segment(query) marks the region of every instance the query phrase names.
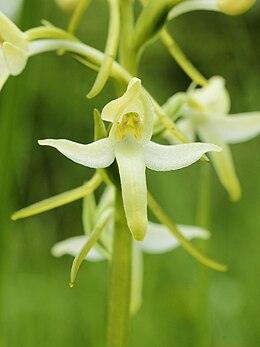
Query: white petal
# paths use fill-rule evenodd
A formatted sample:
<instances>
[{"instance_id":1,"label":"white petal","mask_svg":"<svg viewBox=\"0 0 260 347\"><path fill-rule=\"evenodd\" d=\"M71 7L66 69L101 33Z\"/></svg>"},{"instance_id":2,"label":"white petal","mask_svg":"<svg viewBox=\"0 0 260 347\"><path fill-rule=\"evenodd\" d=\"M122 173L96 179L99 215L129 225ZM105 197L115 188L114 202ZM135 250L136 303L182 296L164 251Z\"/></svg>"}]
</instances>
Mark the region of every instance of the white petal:
<instances>
[{"instance_id":1,"label":"white petal","mask_svg":"<svg viewBox=\"0 0 260 347\"><path fill-rule=\"evenodd\" d=\"M130 311L131 315L133 315L137 313L141 306L142 302L142 298L143 276L143 256L141 251L138 246L139 246L139 243L133 243L132 260L132 275L131 288L130 307Z\"/></svg>"},{"instance_id":2,"label":"white petal","mask_svg":"<svg viewBox=\"0 0 260 347\"><path fill-rule=\"evenodd\" d=\"M10 43L6 42L3 45L3 52L6 64L11 75L15 76L20 74L26 66L28 58L28 54L25 50Z\"/></svg>"},{"instance_id":3,"label":"white petal","mask_svg":"<svg viewBox=\"0 0 260 347\"><path fill-rule=\"evenodd\" d=\"M198 133L201 139L205 141L210 141L222 147L222 153L211 153L210 157L215 169L219 179L223 186L225 187L229 194L231 199L235 201L239 199L241 195L241 190L239 181L236 174L232 157L229 147L226 143L213 132L211 130L209 127L198 127Z\"/></svg>"},{"instance_id":4,"label":"white petal","mask_svg":"<svg viewBox=\"0 0 260 347\"><path fill-rule=\"evenodd\" d=\"M0 13L0 36L2 37L3 41L6 41L21 48L26 50L28 46L27 36L8 18L1 12Z\"/></svg>"},{"instance_id":5,"label":"white petal","mask_svg":"<svg viewBox=\"0 0 260 347\"><path fill-rule=\"evenodd\" d=\"M56 244L52 247L51 251L52 255L56 257L60 257L66 254L74 256L74 257L78 255L84 246L88 239L88 237L84 235L85 236L78 236L67 239ZM94 246L90 251L85 259L91 261L99 261L104 260L106 259L104 255L95 250Z\"/></svg>"},{"instance_id":6,"label":"white petal","mask_svg":"<svg viewBox=\"0 0 260 347\"><path fill-rule=\"evenodd\" d=\"M237 143L241 142L246 141L257 136L260 132L260 112L251 112L249 113L239 114L222 117L216 117L213 119L209 119L210 122L209 125L216 134L221 138L229 143Z\"/></svg>"},{"instance_id":7,"label":"white petal","mask_svg":"<svg viewBox=\"0 0 260 347\"><path fill-rule=\"evenodd\" d=\"M219 76L215 76L210 79L208 84L201 88L196 89L190 92L189 99L190 107L195 108L200 112L204 112L208 114L212 113L213 114L228 114L230 109L230 97L228 92L225 86L225 80Z\"/></svg>"},{"instance_id":8,"label":"white petal","mask_svg":"<svg viewBox=\"0 0 260 347\"><path fill-rule=\"evenodd\" d=\"M101 115L102 119L109 121L114 122L114 126L111 130L111 134L113 134L114 129L117 125L117 122L120 121L120 117L123 117L125 114L133 112L133 113L137 113L140 118L141 123L142 127L142 132L141 141L148 142L151 138L153 130L155 114L152 102L146 91L142 88L141 81L137 78L132 78L124 95L119 98L108 103L103 109Z\"/></svg>"},{"instance_id":9,"label":"white petal","mask_svg":"<svg viewBox=\"0 0 260 347\"><path fill-rule=\"evenodd\" d=\"M142 147L135 141L123 141L117 143L115 147L115 152L118 165L122 189L122 195L127 221L129 228L132 233L135 240L139 241L143 240L146 232L147 222L147 192L145 172L145 165Z\"/></svg>"},{"instance_id":10,"label":"white petal","mask_svg":"<svg viewBox=\"0 0 260 347\"><path fill-rule=\"evenodd\" d=\"M141 81L137 78L133 78L128 85L126 92L120 97L108 103L103 109L101 113L101 115L102 119L108 121L112 122L117 121L119 117L123 114L130 112L128 109L129 104L132 104L135 99L139 96L141 88Z\"/></svg>"},{"instance_id":11,"label":"white petal","mask_svg":"<svg viewBox=\"0 0 260 347\"><path fill-rule=\"evenodd\" d=\"M147 234L144 240L140 245L143 251L147 253L151 253L158 254L167 252L177 248L180 244L179 240L175 238L169 230L163 225L151 222L148 222ZM178 225L177 227L181 233L186 239L190 240L194 238L207 239L210 235L208 231L202 228L194 226L184 225Z\"/></svg>"},{"instance_id":12,"label":"white petal","mask_svg":"<svg viewBox=\"0 0 260 347\"><path fill-rule=\"evenodd\" d=\"M180 169L188 166L200 159L206 152L213 151L221 152L221 148L215 145L206 143L196 143L184 144L168 146L157 144L150 141L148 145L145 146L144 152L145 158L145 162L147 167L153 170L160 171L167 171Z\"/></svg>"},{"instance_id":13,"label":"white petal","mask_svg":"<svg viewBox=\"0 0 260 347\"><path fill-rule=\"evenodd\" d=\"M73 161L82 165L92 168L104 168L109 166L113 162L115 157L114 150L114 145L111 139L105 138L92 143L86 145L80 144L67 140L62 139L58 140L51 139L43 140L38 141L39 144L45 146L50 146L55 148L64 155Z\"/></svg>"},{"instance_id":14,"label":"white petal","mask_svg":"<svg viewBox=\"0 0 260 347\"><path fill-rule=\"evenodd\" d=\"M219 11L219 8L216 0L188 0L180 3L180 4L175 5L171 11L170 11L168 15L168 19L170 20L179 16L185 13L198 10L204 10Z\"/></svg>"}]
</instances>

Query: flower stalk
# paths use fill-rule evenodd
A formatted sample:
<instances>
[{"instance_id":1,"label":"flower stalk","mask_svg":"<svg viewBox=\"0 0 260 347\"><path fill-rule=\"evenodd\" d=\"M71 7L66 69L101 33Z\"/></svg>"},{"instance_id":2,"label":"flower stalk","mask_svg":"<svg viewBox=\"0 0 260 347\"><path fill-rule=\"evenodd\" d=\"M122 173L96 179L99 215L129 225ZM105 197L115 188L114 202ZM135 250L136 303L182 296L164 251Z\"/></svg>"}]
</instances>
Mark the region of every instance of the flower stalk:
<instances>
[{"instance_id":1,"label":"flower stalk","mask_svg":"<svg viewBox=\"0 0 260 347\"><path fill-rule=\"evenodd\" d=\"M106 347L126 347L128 338L129 327L130 305L131 279L131 266L132 244L132 237L127 225L120 188L116 188L114 232L112 261L110 271L109 303L108 329L107 330L107 340Z\"/></svg>"}]
</instances>

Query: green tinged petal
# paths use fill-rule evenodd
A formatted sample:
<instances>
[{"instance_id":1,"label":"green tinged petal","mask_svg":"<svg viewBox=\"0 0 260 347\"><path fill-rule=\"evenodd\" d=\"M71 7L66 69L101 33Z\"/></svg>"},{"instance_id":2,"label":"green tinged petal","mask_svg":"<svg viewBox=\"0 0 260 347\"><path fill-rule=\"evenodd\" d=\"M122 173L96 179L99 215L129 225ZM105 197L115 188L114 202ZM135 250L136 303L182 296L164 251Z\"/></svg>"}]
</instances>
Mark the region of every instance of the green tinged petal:
<instances>
[{"instance_id":1,"label":"green tinged petal","mask_svg":"<svg viewBox=\"0 0 260 347\"><path fill-rule=\"evenodd\" d=\"M4 42L3 45L3 52L6 64L11 75L15 76L21 73L25 67L27 63L28 57L28 53L23 49L13 44L8 42Z\"/></svg>"},{"instance_id":2,"label":"green tinged petal","mask_svg":"<svg viewBox=\"0 0 260 347\"><path fill-rule=\"evenodd\" d=\"M115 157L113 141L109 138L105 138L86 145L80 144L67 140L53 140L55 139L40 140L37 142L41 145L46 146L50 146L55 148L65 156L75 162L82 165L92 168L103 168L107 167L113 163Z\"/></svg>"},{"instance_id":3,"label":"green tinged petal","mask_svg":"<svg viewBox=\"0 0 260 347\"><path fill-rule=\"evenodd\" d=\"M238 201L241 195L241 190L239 181L236 174L232 157L229 147L226 143L213 132L211 130L209 127L199 127L198 131L200 138L205 141L209 141L218 145L222 148L222 153L210 153L210 157L211 159L219 179L222 184L228 192L232 201Z\"/></svg>"},{"instance_id":4,"label":"green tinged petal","mask_svg":"<svg viewBox=\"0 0 260 347\"><path fill-rule=\"evenodd\" d=\"M188 104L194 111L203 112L207 114L228 114L230 109L230 98L228 93L225 87L225 80L219 76L215 76L211 78L206 86L194 90L188 94Z\"/></svg>"},{"instance_id":5,"label":"green tinged petal","mask_svg":"<svg viewBox=\"0 0 260 347\"><path fill-rule=\"evenodd\" d=\"M142 147L135 141L125 142L127 141L117 143L115 148L116 158L118 164L122 189L123 202L128 226L133 235L134 239L141 242L145 237L147 224L147 192L145 172L145 165Z\"/></svg>"},{"instance_id":6,"label":"green tinged petal","mask_svg":"<svg viewBox=\"0 0 260 347\"><path fill-rule=\"evenodd\" d=\"M103 120L111 122L117 122L120 117L121 116L125 114L130 112L134 112L138 113L138 111L130 109L129 111L129 105L133 106L132 105L138 97L140 93L141 85L141 81L137 78L133 78L128 85L126 92L120 97L108 103L103 109L101 113L101 116Z\"/></svg>"},{"instance_id":7,"label":"green tinged petal","mask_svg":"<svg viewBox=\"0 0 260 347\"><path fill-rule=\"evenodd\" d=\"M169 146L157 144L151 141L144 147L144 151L145 163L147 167L153 170L160 171L167 171L180 169L188 166L192 164L198 160L206 153L211 151L215 151L217 152L222 151L220 147L213 144L205 143L196 143L182 144Z\"/></svg>"},{"instance_id":8,"label":"green tinged petal","mask_svg":"<svg viewBox=\"0 0 260 347\"><path fill-rule=\"evenodd\" d=\"M26 50L28 49L27 35L22 32L14 23L1 12L0 13L0 36L3 40L4 41L11 43L21 49Z\"/></svg>"},{"instance_id":9,"label":"green tinged petal","mask_svg":"<svg viewBox=\"0 0 260 347\"><path fill-rule=\"evenodd\" d=\"M260 112L251 112L247 113L225 116L226 117L216 117L209 119L209 123L208 125L215 133L218 136L228 143L237 143L249 140L259 135L260 131Z\"/></svg>"}]
</instances>

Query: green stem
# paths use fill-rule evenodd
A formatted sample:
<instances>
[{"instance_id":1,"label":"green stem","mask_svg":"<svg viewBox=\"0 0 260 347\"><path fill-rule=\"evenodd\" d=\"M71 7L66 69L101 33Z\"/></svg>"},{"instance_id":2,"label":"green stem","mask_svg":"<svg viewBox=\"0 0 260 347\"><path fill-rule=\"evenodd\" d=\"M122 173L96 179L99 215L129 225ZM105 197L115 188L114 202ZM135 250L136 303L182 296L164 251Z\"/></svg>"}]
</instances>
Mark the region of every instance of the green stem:
<instances>
[{"instance_id":1,"label":"green stem","mask_svg":"<svg viewBox=\"0 0 260 347\"><path fill-rule=\"evenodd\" d=\"M107 342L106 347L127 347L127 343L129 330L130 300L131 278L131 271L132 237L128 228L122 201L121 190L116 188L115 211L114 237L113 244L113 253L110 274L109 303L108 329L107 334Z\"/></svg>"},{"instance_id":2,"label":"green stem","mask_svg":"<svg viewBox=\"0 0 260 347\"><path fill-rule=\"evenodd\" d=\"M110 12L109 28L108 33L105 51L104 54L104 58L101 65L97 76L93 86L91 90L86 97L91 98L96 96L102 89L107 81L111 73L111 69L117 53L119 39L120 27L120 16L119 5L118 0L108 0Z\"/></svg>"},{"instance_id":3,"label":"green stem","mask_svg":"<svg viewBox=\"0 0 260 347\"><path fill-rule=\"evenodd\" d=\"M27 35L29 41L31 41L46 38L59 39L77 41L79 40L73 35L62 29L54 27L55 26L39 26L41 27L36 27L28 30L24 33Z\"/></svg>"},{"instance_id":4,"label":"green stem","mask_svg":"<svg viewBox=\"0 0 260 347\"><path fill-rule=\"evenodd\" d=\"M133 76L137 74L136 69L136 56L134 52L130 43L132 42L132 38L134 30L134 21L133 4L132 0L120 0L120 8L121 26L120 31L121 29L120 36L120 55L119 59L121 64L127 71L133 75Z\"/></svg>"},{"instance_id":5,"label":"green stem","mask_svg":"<svg viewBox=\"0 0 260 347\"><path fill-rule=\"evenodd\" d=\"M149 192L148 193L148 205L151 210L161 223L166 226L173 235L177 238L184 249L191 255L201 263L215 270L223 272L227 271L227 267L223 264L221 264L209 258L203 254L197 249L182 235L175 224L171 220L168 215L167 215Z\"/></svg>"},{"instance_id":6,"label":"green stem","mask_svg":"<svg viewBox=\"0 0 260 347\"><path fill-rule=\"evenodd\" d=\"M198 270L197 283L196 297L197 305L197 310L199 319L197 323L197 342L198 346L202 347L206 347L210 345L210 335L209 312L209 273L208 269L203 266L199 266ZM200 186L199 193L199 199L197 215L197 224L202 227L209 230L210 228L210 211L211 189L211 167L208 165L202 165L201 168ZM204 252L208 252L208 242L203 242L201 246Z\"/></svg>"},{"instance_id":7,"label":"green stem","mask_svg":"<svg viewBox=\"0 0 260 347\"><path fill-rule=\"evenodd\" d=\"M82 17L84 13L88 7L90 3L90 0L80 0L78 3L77 7L75 9L68 26L68 32L73 33L75 33L76 30Z\"/></svg>"},{"instance_id":8,"label":"green stem","mask_svg":"<svg viewBox=\"0 0 260 347\"><path fill-rule=\"evenodd\" d=\"M197 214L197 224L202 227L206 229L210 228L209 227L210 213L210 202L211 188L210 190L211 182L211 166L209 165L201 165L201 176L200 181L199 196L199 200Z\"/></svg>"},{"instance_id":9,"label":"green stem","mask_svg":"<svg viewBox=\"0 0 260 347\"><path fill-rule=\"evenodd\" d=\"M188 76L199 85L204 86L208 83L204 76L202 75L188 59L177 44L172 38L165 28L164 30L161 31L161 35L160 36L161 40L164 44L173 58L174 58L177 63Z\"/></svg>"},{"instance_id":10,"label":"green stem","mask_svg":"<svg viewBox=\"0 0 260 347\"><path fill-rule=\"evenodd\" d=\"M97 172L90 180L81 186L65 192L46 199L24 208L14 213L11 218L14 220L25 218L59 207L74 201L82 198L90 194L99 187L102 181L102 177Z\"/></svg>"}]
</instances>

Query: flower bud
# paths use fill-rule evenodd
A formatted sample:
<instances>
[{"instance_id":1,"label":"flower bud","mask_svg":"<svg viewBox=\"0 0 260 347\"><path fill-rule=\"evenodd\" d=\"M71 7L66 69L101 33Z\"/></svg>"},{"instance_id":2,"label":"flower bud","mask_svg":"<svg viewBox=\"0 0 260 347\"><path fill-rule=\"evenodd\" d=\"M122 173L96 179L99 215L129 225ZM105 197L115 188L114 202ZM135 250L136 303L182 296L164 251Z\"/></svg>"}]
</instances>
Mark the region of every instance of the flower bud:
<instances>
[{"instance_id":1,"label":"flower bud","mask_svg":"<svg viewBox=\"0 0 260 347\"><path fill-rule=\"evenodd\" d=\"M225 13L229 15L239 15L249 10L254 4L256 0L218 0L218 5L220 10Z\"/></svg>"},{"instance_id":2,"label":"flower bud","mask_svg":"<svg viewBox=\"0 0 260 347\"><path fill-rule=\"evenodd\" d=\"M66 12L72 12L74 10L77 5L79 1L80 0L55 0L56 3L59 8Z\"/></svg>"}]
</instances>

